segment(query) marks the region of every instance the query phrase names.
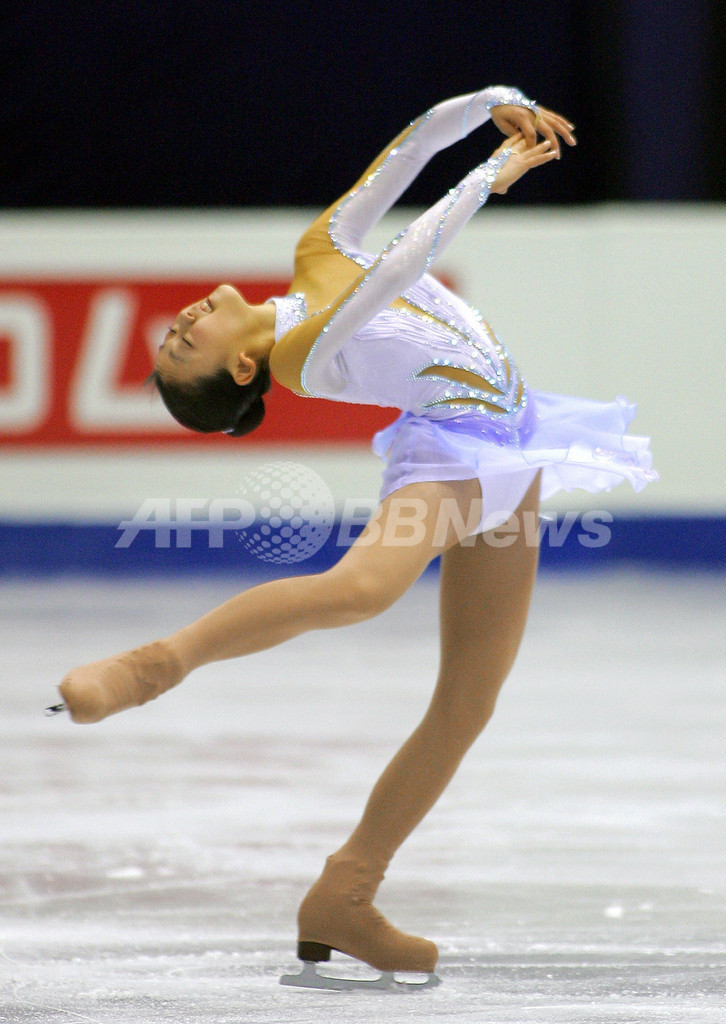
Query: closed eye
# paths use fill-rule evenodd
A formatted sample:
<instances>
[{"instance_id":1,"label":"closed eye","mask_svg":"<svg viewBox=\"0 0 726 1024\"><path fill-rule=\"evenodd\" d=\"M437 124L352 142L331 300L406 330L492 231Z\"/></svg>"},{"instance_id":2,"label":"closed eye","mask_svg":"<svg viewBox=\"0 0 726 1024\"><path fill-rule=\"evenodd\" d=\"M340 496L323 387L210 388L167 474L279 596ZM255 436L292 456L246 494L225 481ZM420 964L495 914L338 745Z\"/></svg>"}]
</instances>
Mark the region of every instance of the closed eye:
<instances>
[{"instance_id":1,"label":"closed eye","mask_svg":"<svg viewBox=\"0 0 726 1024\"><path fill-rule=\"evenodd\" d=\"M174 336L178 334L178 331L172 326L167 327L167 336ZM189 347L193 348L192 343L187 339L181 336L181 341Z\"/></svg>"}]
</instances>

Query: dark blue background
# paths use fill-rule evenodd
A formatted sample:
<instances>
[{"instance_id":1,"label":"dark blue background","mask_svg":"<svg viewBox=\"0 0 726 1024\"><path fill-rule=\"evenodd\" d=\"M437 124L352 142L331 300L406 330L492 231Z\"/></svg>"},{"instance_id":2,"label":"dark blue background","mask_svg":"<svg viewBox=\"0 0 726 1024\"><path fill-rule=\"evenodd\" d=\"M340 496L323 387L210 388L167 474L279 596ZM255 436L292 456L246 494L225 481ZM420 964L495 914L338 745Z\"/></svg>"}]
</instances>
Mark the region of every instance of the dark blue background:
<instances>
[{"instance_id":1,"label":"dark blue background","mask_svg":"<svg viewBox=\"0 0 726 1024\"><path fill-rule=\"evenodd\" d=\"M433 0L416 4L384 0L328 3L228 2L21 2L6 0L0 15L3 55L1 78L5 127L0 162L0 201L4 207L89 207L323 205L349 186L368 161L411 119L442 98L498 82L513 84L578 123L579 150L524 180L505 201L570 203L614 199L714 200L725 198L724 0L621 0L611 3L564 0L495 4ZM494 146L495 134L489 127L464 144L440 156L406 196L410 203L430 203Z\"/></svg>"}]
</instances>

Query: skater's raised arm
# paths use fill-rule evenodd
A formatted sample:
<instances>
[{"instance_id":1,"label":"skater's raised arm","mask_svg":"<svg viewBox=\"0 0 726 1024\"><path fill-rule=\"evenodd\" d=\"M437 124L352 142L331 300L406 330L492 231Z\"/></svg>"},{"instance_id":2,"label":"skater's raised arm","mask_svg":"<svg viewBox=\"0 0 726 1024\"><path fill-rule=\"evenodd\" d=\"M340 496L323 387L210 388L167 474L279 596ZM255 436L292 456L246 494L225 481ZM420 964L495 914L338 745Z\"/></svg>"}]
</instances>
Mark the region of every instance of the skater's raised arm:
<instances>
[{"instance_id":1,"label":"skater's raised arm","mask_svg":"<svg viewBox=\"0 0 726 1024\"><path fill-rule=\"evenodd\" d=\"M371 164L349 192L319 218L329 231L334 244L343 252L359 249L366 234L394 204L435 154L459 141L492 118L506 136L523 133L528 146L535 146L538 132L550 141L552 148L559 152L558 134L574 145L571 127L567 121L555 113L539 107L518 89L506 86L493 86L477 92L451 98L436 105L409 125Z\"/></svg>"},{"instance_id":2,"label":"skater's raised arm","mask_svg":"<svg viewBox=\"0 0 726 1024\"><path fill-rule=\"evenodd\" d=\"M370 268L357 277L330 305L285 334L271 352L270 367L276 379L296 392L318 397L333 397L345 386L345 372L339 356L342 347L356 332L421 278L478 209L486 202L490 192L505 193L511 185L529 170L550 161L557 155L548 139L534 147L528 147L522 135L518 134L497 149L491 158L474 169L452 190L389 243Z\"/></svg>"}]
</instances>

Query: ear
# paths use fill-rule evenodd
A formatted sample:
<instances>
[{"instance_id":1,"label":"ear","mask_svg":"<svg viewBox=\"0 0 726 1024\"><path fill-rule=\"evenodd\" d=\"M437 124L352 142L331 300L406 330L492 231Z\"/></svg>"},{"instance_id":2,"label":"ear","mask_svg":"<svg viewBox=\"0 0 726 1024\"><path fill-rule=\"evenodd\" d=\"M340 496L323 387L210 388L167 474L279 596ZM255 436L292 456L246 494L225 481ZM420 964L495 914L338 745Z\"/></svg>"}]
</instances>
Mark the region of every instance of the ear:
<instances>
[{"instance_id":1,"label":"ear","mask_svg":"<svg viewBox=\"0 0 726 1024\"><path fill-rule=\"evenodd\" d=\"M245 385L250 384L257 372L257 364L254 359L248 356L243 352L239 352L237 358L237 360L233 374L233 378L238 385Z\"/></svg>"}]
</instances>

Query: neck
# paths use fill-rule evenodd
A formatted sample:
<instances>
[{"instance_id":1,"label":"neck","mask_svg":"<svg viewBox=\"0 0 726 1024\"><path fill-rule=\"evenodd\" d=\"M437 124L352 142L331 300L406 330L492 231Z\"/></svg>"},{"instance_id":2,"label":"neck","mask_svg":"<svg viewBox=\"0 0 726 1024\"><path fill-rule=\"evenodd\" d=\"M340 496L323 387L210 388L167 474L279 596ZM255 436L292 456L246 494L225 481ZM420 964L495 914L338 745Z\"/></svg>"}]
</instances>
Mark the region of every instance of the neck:
<instances>
[{"instance_id":1,"label":"neck","mask_svg":"<svg viewBox=\"0 0 726 1024\"><path fill-rule=\"evenodd\" d=\"M276 310L274 303L269 302L259 305L252 305L248 307L249 321L245 328L246 351L250 357L265 363L269 360L269 356L275 343L275 332Z\"/></svg>"}]
</instances>

